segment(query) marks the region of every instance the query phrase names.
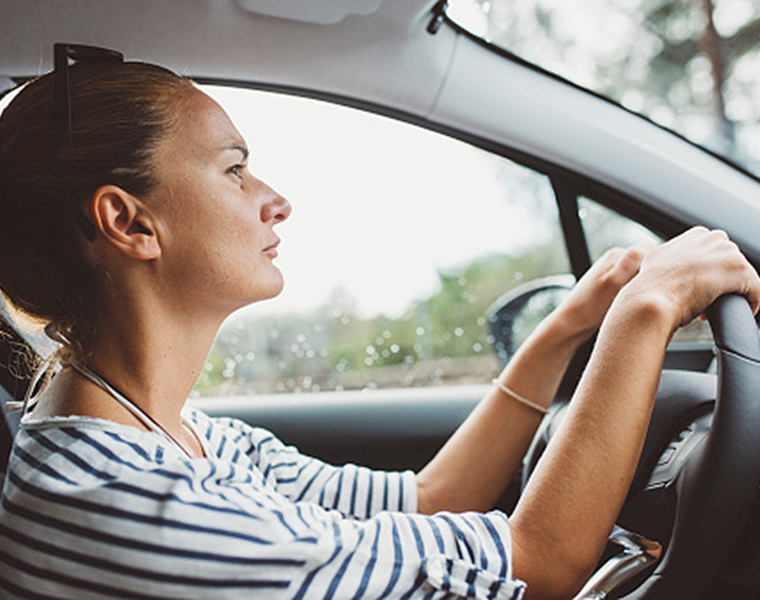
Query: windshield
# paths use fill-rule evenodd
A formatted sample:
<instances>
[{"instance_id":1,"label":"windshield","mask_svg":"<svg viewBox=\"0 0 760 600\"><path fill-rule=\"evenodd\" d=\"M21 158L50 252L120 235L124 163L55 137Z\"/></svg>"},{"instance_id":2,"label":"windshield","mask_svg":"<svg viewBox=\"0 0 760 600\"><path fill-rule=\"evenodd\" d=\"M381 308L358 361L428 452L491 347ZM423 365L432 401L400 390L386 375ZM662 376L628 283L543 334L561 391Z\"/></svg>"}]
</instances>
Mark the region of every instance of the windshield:
<instances>
[{"instance_id":1,"label":"windshield","mask_svg":"<svg viewBox=\"0 0 760 600\"><path fill-rule=\"evenodd\" d=\"M760 175L760 3L756 0L585 0L581 3L557 0L451 0L447 15L468 31L537 65L607 97Z\"/></svg>"}]
</instances>

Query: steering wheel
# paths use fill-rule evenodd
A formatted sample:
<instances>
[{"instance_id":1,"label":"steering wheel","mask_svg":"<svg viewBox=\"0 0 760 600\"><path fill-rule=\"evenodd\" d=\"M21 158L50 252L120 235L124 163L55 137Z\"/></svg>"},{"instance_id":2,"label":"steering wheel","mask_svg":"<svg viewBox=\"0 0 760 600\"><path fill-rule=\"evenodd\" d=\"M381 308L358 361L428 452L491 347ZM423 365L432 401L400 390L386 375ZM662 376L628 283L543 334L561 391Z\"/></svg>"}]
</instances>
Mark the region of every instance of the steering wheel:
<instances>
[{"instance_id":1,"label":"steering wheel","mask_svg":"<svg viewBox=\"0 0 760 600\"><path fill-rule=\"evenodd\" d=\"M760 481L760 339L755 321L746 299L737 295L727 295L718 299L707 311L717 353L717 400L710 428L703 442L682 465L675 478L676 506L674 523L665 555L650 576L634 591L624 596L624 600L671 600L675 598L697 598L720 568L723 561L740 538L751 512ZM658 395L645 450L636 478L648 480L652 469L663 448L657 447L655 456L645 459L653 430L672 431L666 422L674 413ZM682 396L695 390L703 397L698 401L705 405L704 379L693 373L700 385L683 387ZM541 444L535 441L526 459L526 470L535 465ZM544 428L543 435L548 438L557 425L556 419ZM564 410L560 406L559 419Z\"/></svg>"},{"instance_id":2,"label":"steering wheel","mask_svg":"<svg viewBox=\"0 0 760 600\"><path fill-rule=\"evenodd\" d=\"M707 311L716 347L718 362L717 402L710 430L698 456L688 462L678 477L676 518L666 554L652 575L635 591L624 598L631 600L655 600L680 597L685 598L697 597L718 570L723 559L737 542L750 514L760 480L760 341L756 324L748 304L742 296L728 295L718 299Z\"/></svg>"}]
</instances>

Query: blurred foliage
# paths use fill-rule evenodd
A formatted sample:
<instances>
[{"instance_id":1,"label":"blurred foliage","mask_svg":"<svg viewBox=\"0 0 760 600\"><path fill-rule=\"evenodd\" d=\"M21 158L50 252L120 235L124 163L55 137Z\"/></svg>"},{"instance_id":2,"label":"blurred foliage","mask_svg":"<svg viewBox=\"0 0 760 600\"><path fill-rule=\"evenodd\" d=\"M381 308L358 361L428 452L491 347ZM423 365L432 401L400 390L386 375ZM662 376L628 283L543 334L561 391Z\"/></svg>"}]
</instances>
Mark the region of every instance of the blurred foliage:
<instances>
[{"instance_id":1,"label":"blurred foliage","mask_svg":"<svg viewBox=\"0 0 760 600\"><path fill-rule=\"evenodd\" d=\"M223 327L196 388L196 393L207 395L315 391L428 385L451 379L482 382L498 369L486 320L486 313L492 303L508 290L534 278L567 272L568 265L561 239L553 238L548 243L530 247L515 255L492 255L479 258L467 265L438 273L439 285L437 291L427 298L416 301L398 319L380 315L363 319L354 311L327 304L311 314L294 314L237 320ZM343 300L338 304L351 305Z\"/></svg>"}]
</instances>

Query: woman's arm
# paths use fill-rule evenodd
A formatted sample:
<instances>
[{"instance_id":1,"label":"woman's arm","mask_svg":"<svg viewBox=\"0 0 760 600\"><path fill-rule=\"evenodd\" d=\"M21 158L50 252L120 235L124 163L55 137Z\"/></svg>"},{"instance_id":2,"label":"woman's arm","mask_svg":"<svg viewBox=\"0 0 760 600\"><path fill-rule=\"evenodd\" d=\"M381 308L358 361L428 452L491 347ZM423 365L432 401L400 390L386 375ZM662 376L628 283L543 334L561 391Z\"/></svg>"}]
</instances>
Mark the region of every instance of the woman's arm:
<instances>
[{"instance_id":1,"label":"woman's arm","mask_svg":"<svg viewBox=\"0 0 760 600\"><path fill-rule=\"evenodd\" d=\"M661 365L675 319L655 297L637 296L625 288L604 323L588 366L570 405L565 422L540 461L511 518L515 575L528 583L532 598L568 598L587 579L601 552L627 492L640 453L658 384Z\"/></svg>"},{"instance_id":2,"label":"woman's arm","mask_svg":"<svg viewBox=\"0 0 760 600\"><path fill-rule=\"evenodd\" d=\"M541 420L541 413L516 401L494 386L431 462L418 475L418 511L429 515L441 510L458 512L468 510L488 510L493 506L513 477ZM640 245L627 250L612 249L596 262L558 309L543 321L521 347L499 377L499 381L512 390L546 408L553 400L566 369L577 348L597 329L617 293L637 272L644 256L652 248L648 245Z\"/></svg>"},{"instance_id":3,"label":"woman's arm","mask_svg":"<svg viewBox=\"0 0 760 600\"><path fill-rule=\"evenodd\" d=\"M529 598L569 598L580 587L597 561L629 487L646 432L667 344L674 330L699 315L719 296L732 291L746 295L755 313L760 299L760 278L724 233L696 228L654 250L646 257L637 276L620 292L606 316L592 356L561 427L542 458L510 520L513 538L515 575L528 583Z\"/></svg>"},{"instance_id":4,"label":"woman's arm","mask_svg":"<svg viewBox=\"0 0 760 600\"><path fill-rule=\"evenodd\" d=\"M605 317L596 346L562 426L542 458L510 520L514 547L515 576L528 582L528 598L569 598L582 585L596 562L628 490L646 432L666 347L675 329L699 315L720 295L733 292L746 295L756 313L760 298L760 277L724 233L696 228L649 252L631 249L602 267L595 266L581 281L568 304L541 326L502 375L502 380L515 391L547 406L551 401L570 357L584 335L577 325ZM420 511L481 509L491 505L511 477L539 421L541 414L493 390L418 477Z\"/></svg>"}]
</instances>

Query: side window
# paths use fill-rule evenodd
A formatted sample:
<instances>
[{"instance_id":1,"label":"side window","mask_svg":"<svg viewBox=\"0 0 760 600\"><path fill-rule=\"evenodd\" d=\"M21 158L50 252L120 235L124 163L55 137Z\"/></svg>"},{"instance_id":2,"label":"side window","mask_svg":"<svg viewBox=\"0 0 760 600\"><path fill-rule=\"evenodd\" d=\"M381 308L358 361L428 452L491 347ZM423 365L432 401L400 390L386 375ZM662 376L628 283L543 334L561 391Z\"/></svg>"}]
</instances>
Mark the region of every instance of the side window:
<instances>
[{"instance_id":1,"label":"side window","mask_svg":"<svg viewBox=\"0 0 760 600\"><path fill-rule=\"evenodd\" d=\"M578 201L579 211L590 252L593 260L597 259L609 248L614 246L627 247L648 240L661 244L664 240L640 224L588 198L580 197ZM712 338L708 325L702 321L696 321L678 330L673 339L674 344L692 344L707 345L711 344Z\"/></svg>"},{"instance_id":2,"label":"side window","mask_svg":"<svg viewBox=\"0 0 760 600\"><path fill-rule=\"evenodd\" d=\"M628 247L647 240L659 243L663 241L662 239L638 223L588 198L581 196L578 200L579 213L589 247L590 254L593 261L600 257L606 250L612 247Z\"/></svg>"},{"instance_id":3,"label":"side window","mask_svg":"<svg viewBox=\"0 0 760 600\"><path fill-rule=\"evenodd\" d=\"M499 371L486 318L488 307L507 291L535 279L570 272L549 178L512 162L451 138L386 118L315 101L260 92L206 88L226 108L251 147L250 170L288 198L294 208L291 217L277 228L282 241L276 263L285 275L285 289L280 297L238 311L224 324L194 393L201 395L285 393L482 383Z\"/></svg>"}]
</instances>

